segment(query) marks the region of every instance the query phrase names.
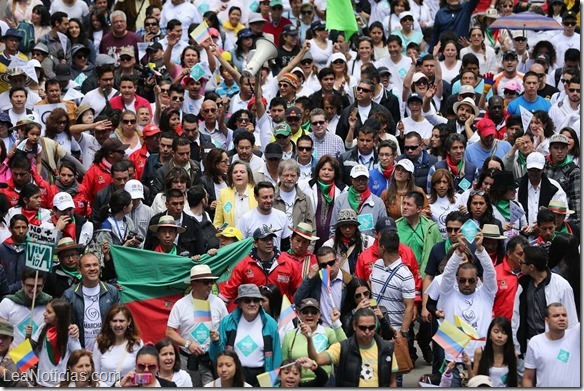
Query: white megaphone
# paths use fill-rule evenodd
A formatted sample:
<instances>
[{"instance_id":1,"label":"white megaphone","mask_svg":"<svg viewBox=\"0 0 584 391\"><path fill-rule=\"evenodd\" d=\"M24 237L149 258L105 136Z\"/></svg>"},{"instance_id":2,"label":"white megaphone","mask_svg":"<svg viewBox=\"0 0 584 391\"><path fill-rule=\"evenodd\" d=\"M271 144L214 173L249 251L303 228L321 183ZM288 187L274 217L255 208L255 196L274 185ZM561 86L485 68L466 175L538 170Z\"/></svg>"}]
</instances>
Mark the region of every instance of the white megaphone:
<instances>
[{"instance_id":1,"label":"white megaphone","mask_svg":"<svg viewBox=\"0 0 584 391\"><path fill-rule=\"evenodd\" d=\"M258 38L256 41L256 47L254 55L244 68L242 74L244 76L249 78L253 78L258 73L265 62L274 59L278 56L278 50L274 43L269 40L265 38Z\"/></svg>"}]
</instances>

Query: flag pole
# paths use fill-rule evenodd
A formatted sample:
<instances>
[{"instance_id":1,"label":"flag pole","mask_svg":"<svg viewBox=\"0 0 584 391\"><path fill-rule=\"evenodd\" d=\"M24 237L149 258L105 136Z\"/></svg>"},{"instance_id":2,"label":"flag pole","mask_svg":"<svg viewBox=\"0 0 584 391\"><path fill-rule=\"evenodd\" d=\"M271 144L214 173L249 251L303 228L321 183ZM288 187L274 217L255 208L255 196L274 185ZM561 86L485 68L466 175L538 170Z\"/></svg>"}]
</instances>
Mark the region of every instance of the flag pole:
<instances>
[{"instance_id":1,"label":"flag pole","mask_svg":"<svg viewBox=\"0 0 584 391\"><path fill-rule=\"evenodd\" d=\"M26 338L30 338L32 336L33 316L33 312L36 299L36 292L38 280L38 268L35 272L34 286L33 293L32 303L31 308L30 321L29 325L31 329L31 334L27 333L29 332L27 330L26 337Z\"/></svg>"}]
</instances>

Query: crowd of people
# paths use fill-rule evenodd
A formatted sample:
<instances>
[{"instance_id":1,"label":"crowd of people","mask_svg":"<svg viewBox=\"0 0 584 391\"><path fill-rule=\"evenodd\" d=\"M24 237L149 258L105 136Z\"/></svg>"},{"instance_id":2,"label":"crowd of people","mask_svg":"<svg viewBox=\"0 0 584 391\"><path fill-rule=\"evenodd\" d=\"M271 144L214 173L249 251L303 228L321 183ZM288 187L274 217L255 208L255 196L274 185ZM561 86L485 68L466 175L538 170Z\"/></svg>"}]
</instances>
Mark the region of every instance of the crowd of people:
<instances>
[{"instance_id":1,"label":"crowd of people","mask_svg":"<svg viewBox=\"0 0 584 391\"><path fill-rule=\"evenodd\" d=\"M421 382L444 386L580 387L580 8L573 0L354 0L354 15L339 15L339 2L295 0L176 0L143 2L100 0L8 0L0 13L0 252L0 376L1 386L122 387L258 387L267 371L272 384L282 386L402 387L410 365L429 368ZM117 261L111 246L143 249L144 268L159 261L156 253L188 258L192 265L183 298L171 304L165 332L158 341L144 340L116 272ZM249 237L254 246L221 280L200 260ZM457 356L435 336L441 325L461 319L477 334ZM27 242L40 240L39 231L55 244L54 264L48 273L26 267ZM39 363L23 375L7 353L29 339ZM540 20L519 30L500 25L525 12ZM276 45L277 57L255 47L263 38Z\"/></svg>"}]
</instances>

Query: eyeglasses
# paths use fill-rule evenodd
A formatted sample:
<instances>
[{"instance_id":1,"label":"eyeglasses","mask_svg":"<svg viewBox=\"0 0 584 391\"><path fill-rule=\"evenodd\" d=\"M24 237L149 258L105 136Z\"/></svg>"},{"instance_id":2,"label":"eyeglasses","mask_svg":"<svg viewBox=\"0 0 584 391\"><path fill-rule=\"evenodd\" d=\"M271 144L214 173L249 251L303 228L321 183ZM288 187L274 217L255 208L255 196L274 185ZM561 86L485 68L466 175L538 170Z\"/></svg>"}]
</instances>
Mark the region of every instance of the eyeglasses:
<instances>
[{"instance_id":1,"label":"eyeglasses","mask_svg":"<svg viewBox=\"0 0 584 391\"><path fill-rule=\"evenodd\" d=\"M329 266L331 267L335 265L336 261L336 259L325 263L319 263L319 268L322 269L327 268L325 267Z\"/></svg>"},{"instance_id":2,"label":"eyeglasses","mask_svg":"<svg viewBox=\"0 0 584 391\"><path fill-rule=\"evenodd\" d=\"M576 22L563 22L563 25L567 27L574 27L576 24Z\"/></svg>"},{"instance_id":3,"label":"eyeglasses","mask_svg":"<svg viewBox=\"0 0 584 391\"><path fill-rule=\"evenodd\" d=\"M311 309L303 309L301 312L302 315L313 315L313 316L318 314L319 312L318 310L314 308L309 308Z\"/></svg>"},{"instance_id":4,"label":"eyeglasses","mask_svg":"<svg viewBox=\"0 0 584 391\"><path fill-rule=\"evenodd\" d=\"M280 83L279 82L278 87L281 88L291 87L291 85L287 83Z\"/></svg>"},{"instance_id":5,"label":"eyeglasses","mask_svg":"<svg viewBox=\"0 0 584 391\"><path fill-rule=\"evenodd\" d=\"M370 93L371 91L372 90L368 89L358 86L360 87L357 87L357 92L361 92Z\"/></svg>"},{"instance_id":6,"label":"eyeglasses","mask_svg":"<svg viewBox=\"0 0 584 391\"><path fill-rule=\"evenodd\" d=\"M121 121L125 124L135 124L137 122L136 119L131 119L133 120L123 120Z\"/></svg>"},{"instance_id":7,"label":"eyeglasses","mask_svg":"<svg viewBox=\"0 0 584 391\"><path fill-rule=\"evenodd\" d=\"M146 23L144 24L146 28L147 27L158 26L158 23L154 22L150 23Z\"/></svg>"},{"instance_id":8,"label":"eyeglasses","mask_svg":"<svg viewBox=\"0 0 584 391\"><path fill-rule=\"evenodd\" d=\"M470 196L479 195L479 196L483 196L487 193L483 190L475 190L470 192Z\"/></svg>"},{"instance_id":9,"label":"eyeglasses","mask_svg":"<svg viewBox=\"0 0 584 391\"><path fill-rule=\"evenodd\" d=\"M406 150L413 151L419 148L420 146L421 145L417 145L413 146L404 146L405 151Z\"/></svg>"},{"instance_id":10,"label":"eyeglasses","mask_svg":"<svg viewBox=\"0 0 584 391\"><path fill-rule=\"evenodd\" d=\"M241 301L245 304L255 303L259 303L260 301L260 299L258 298L243 298Z\"/></svg>"},{"instance_id":11,"label":"eyeglasses","mask_svg":"<svg viewBox=\"0 0 584 391\"><path fill-rule=\"evenodd\" d=\"M178 101L183 102L185 98L181 96L174 96L173 98L172 96L172 101Z\"/></svg>"},{"instance_id":12,"label":"eyeglasses","mask_svg":"<svg viewBox=\"0 0 584 391\"><path fill-rule=\"evenodd\" d=\"M355 299L359 299L363 297L366 298L370 297L370 291L366 291L359 293L355 293L354 296Z\"/></svg>"},{"instance_id":13,"label":"eyeglasses","mask_svg":"<svg viewBox=\"0 0 584 391\"><path fill-rule=\"evenodd\" d=\"M580 90L575 88L570 88L567 90L571 93L578 92L580 92Z\"/></svg>"},{"instance_id":14,"label":"eyeglasses","mask_svg":"<svg viewBox=\"0 0 584 391\"><path fill-rule=\"evenodd\" d=\"M235 121L240 122L250 122L250 118L239 118Z\"/></svg>"},{"instance_id":15,"label":"eyeglasses","mask_svg":"<svg viewBox=\"0 0 584 391\"><path fill-rule=\"evenodd\" d=\"M128 56L121 56L120 59L120 61L124 62L128 62L132 60L132 57Z\"/></svg>"},{"instance_id":16,"label":"eyeglasses","mask_svg":"<svg viewBox=\"0 0 584 391\"><path fill-rule=\"evenodd\" d=\"M464 284L468 282L470 284L475 284L476 282L476 278L460 278L459 277L458 282Z\"/></svg>"},{"instance_id":17,"label":"eyeglasses","mask_svg":"<svg viewBox=\"0 0 584 391\"><path fill-rule=\"evenodd\" d=\"M311 147L297 147L298 150L301 151L309 152L310 151L314 148Z\"/></svg>"},{"instance_id":18,"label":"eyeglasses","mask_svg":"<svg viewBox=\"0 0 584 391\"><path fill-rule=\"evenodd\" d=\"M203 109L202 112L207 113L216 113L217 109L213 108L208 108L210 109Z\"/></svg>"},{"instance_id":19,"label":"eyeglasses","mask_svg":"<svg viewBox=\"0 0 584 391\"><path fill-rule=\"evenodd\" d=\"M169 90L169 88L161 88L161 93L168 94Z\"/></svg>"},{"instance_id":20,"label":"eyeglasses","mask_svg":"<svg viewBox=\"0 0 584 391\"><path fill-rule=\"evenodd\" d=\"M345 62L344 60L338 59L334 61L333 60L332 64L337 65L344 64Z\"/></svg>"},{"instance_id":21,"label":"eyeglasses","mask_svg":"<svg viewBox=\"0 0 584 391\"><path fill-rule=\"evenodd\" d=\"M312 124L310 125L315 126L319 126L324 124L326 122L324 121L315 121L310 123Z\"/></svg>"},{"instance_id":22,"label":"eyeglasses","mask_svg":"<svg viewBox=\"0 0 584 391\"><path fill-rule=\"evenodd\" d=\"M459 231L460 229L461 228L451 227L446 227L447 232L450 233L454 233Z\"/></svg>"},{"instance_id":23,"label":"eyeglasses","mask_svg":"<svg viewBox=\"0 0 584 391\"><path fill-rule=\"evenodd\" d=\"M376 325L368 325L370 326L364 325L358 325L357 327L362 331L374 331L376 327Z\"/></svg>"},{"instance_id":24,"label":"eyeglasses","mask_svg":"<svg viewBox=\"0 0 584 391\"><path fill-rule=\"evenodd\" d=\"M310 65L313 63L313 60L307 59L308 60L303 60L301 61L301 65L305 66Z\"/></svg>"},{"instance_id":25,"label":"eyeglasses","mask_svg":"<svg viewBox=\"0 0 584 391\"><path fill-rule=\"evenodd\" d=\"M158 365L156 364L147 364L137 363L136 366L137 369L141 371L145 371L146 370L151 371L155 371L158 367Z\"/></svg>"}]
</instances>

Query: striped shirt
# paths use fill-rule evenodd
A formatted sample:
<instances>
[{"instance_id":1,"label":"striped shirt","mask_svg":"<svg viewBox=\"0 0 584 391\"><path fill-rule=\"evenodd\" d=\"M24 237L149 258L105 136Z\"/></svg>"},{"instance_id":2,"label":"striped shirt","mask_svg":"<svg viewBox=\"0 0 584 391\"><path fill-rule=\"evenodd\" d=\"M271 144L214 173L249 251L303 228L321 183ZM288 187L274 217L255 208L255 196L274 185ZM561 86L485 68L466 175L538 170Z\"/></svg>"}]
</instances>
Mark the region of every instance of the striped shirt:
<instances>
[{"instance_id":1,"label":"striped shirt","mask_svg":"<svg viewBox=\"0 0 584 391\"><path fill-rule=\"evenodd\" d=\"M405 310L405 306L404 299L415 299L415 285L413 276L410 270L402 262L401 258L386 267L382 259L375 260L370 278L372 297L377 300L378 305L387 308L392 328L401 327ZM399 268L387 286L381 297L380 295L387 280L392 272L395 268Z\"/></svg>"}]
</instances>

